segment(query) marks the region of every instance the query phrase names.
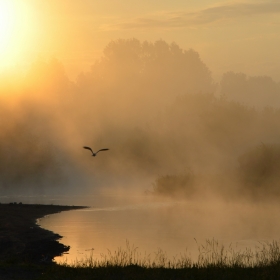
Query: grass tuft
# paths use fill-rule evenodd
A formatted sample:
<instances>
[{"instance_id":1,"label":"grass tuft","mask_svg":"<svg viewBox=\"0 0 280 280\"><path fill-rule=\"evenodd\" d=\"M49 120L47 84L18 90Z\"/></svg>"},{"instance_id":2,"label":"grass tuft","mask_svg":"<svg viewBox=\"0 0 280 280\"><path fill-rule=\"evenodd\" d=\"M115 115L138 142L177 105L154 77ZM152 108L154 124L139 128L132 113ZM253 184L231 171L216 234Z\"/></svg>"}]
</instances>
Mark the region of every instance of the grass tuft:
<instances>
[{"instance_id":1,"label":"grass tuft","mask_svg":"<svg viewBox=\"0 0 280 280\"><path fill-rule=\"evenodd\" d=\"M220 243L214 239L209 239L203 244L198 246L199 254L197 260L192 260L186 252L175 258L168 259L165 253L159 249L153 255L149 254L141 255L137 247L131 246L127 240L125 249L119 248L113 252L109 250L107 254L102 255L100 260L94 259L93 254L81 260L73 262L72 264L63 263L59 265L46 266L44 269L40 268L36 268L40 273L40 277L34 278L30 278L30 272L27 278L21 279L36 279L40 280L53 279L78 279L82 280L97 279L155 279L212 279L219 280L244 279L248 280L254 279L269 280L280 279L280 244L276 241L269 243L263 242L258 244L254 249L248 248L242 250L235 248L231 244L227 247ZM19 271L24 269L19 267Z\"/></svg>"}]
</instances>

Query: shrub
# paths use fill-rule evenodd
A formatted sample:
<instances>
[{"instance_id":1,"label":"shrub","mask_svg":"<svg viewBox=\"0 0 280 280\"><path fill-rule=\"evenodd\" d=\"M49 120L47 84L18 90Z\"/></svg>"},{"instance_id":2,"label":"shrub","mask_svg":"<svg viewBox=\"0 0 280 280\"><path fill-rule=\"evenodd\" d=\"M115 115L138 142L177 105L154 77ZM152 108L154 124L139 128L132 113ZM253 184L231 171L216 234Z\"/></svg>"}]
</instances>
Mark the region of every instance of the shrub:
<instances>
[{"instance_id":1,"label":"shrub","mask_svg":"<svg viewBox=\"0 0 280 280\"><path fill-rule=\"evenodd\" d=\"M274 188L276 182L279 182L280 178L280 172L279 174L280 164L280 144L266 145L262 143L262 144L250 150L239 157L239 172L241 175L242 180L246 185L251 187L260 189L265 186L267 187Z\"/></svg>"},{"instance_id":2,"label":"shrub","mask_svg":"<svg viewBox=\"0 0 280 280\"><path fill-rule=\"evenodd\" d=\"M192 195L194 192L194 185L195 177L193 173L192 172L188 172L184 174L174 175L166 175L158 177L153 185L153 192L156 194L170 196L182 196L180 195L188 196Z\"/></svg>"}]
</instances>

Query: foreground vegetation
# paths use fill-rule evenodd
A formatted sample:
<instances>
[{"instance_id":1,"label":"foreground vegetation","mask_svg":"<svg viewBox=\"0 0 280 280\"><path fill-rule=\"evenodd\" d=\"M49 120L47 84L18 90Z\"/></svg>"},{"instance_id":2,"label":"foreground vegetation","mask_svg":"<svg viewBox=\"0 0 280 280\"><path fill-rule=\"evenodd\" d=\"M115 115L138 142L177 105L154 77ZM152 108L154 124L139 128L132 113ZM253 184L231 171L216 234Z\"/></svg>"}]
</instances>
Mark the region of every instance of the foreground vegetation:
<instances>
[{"instance_id":1,"label":"foreground vegetation","mask_svg":"<svg viewBox=\"0 0 280 280\"><path fill-rule=\"evenodd\" d=\"M166 257L165 253L160 250L156 252L153 258L149 255L141 256L136 247L130 246L128 242L126 249L119 248L114 252L108 251L108 254L102 256L101 260L96 260L91 256L71 264L49 265L31 265L23 264L15 266L7 263L0 266L1 271L8 271L12 267L15 272L20 271L28 272L28 277L12 278L7 279L105 279L280 279L280 244L275 241L268 243L259 243L259 246L253 249L238 250L231 245L227 247L220 245L215 239L207 240L205 244L198 246L199 254L197 260L193 261L188 255L187 252L171 260ZM32 271L35 278L32 277Z\"/></svg>"}]
</instances>

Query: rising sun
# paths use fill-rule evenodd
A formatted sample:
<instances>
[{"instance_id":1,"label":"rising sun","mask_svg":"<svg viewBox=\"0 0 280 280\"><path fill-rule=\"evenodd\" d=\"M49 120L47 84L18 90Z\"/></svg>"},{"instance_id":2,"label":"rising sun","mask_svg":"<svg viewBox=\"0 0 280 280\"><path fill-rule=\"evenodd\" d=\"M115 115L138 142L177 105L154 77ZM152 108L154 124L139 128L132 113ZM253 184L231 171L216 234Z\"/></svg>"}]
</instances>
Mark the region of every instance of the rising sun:
<instances>
[{"instance_id":1,"label":"rising sun","mask_svg":"<svg viewBox=\"0 0 280 280\"><path fill-rule=\"evenodd\" d=\"M2 66L7 66L10 64L15 64L20 50L25 48L26 44L26 40L29 36L30 30L28 30L28 25L30 25L29 19L27 17L27 11L26 7L21 0L0 0L0 70Z\"/></svg>"},{"instance_id":2,"label":"rising sun","mask_svg":"<svg viewBox=\"0 0 280 280\"><path fill-rule=\"evenodd\" d=\"M16 14L15 10L14 5L11 1L6 0L0 0L0 49L1 53L6 52L10 45L15 31L16 23Z\"/></svg>"}]
</instances>

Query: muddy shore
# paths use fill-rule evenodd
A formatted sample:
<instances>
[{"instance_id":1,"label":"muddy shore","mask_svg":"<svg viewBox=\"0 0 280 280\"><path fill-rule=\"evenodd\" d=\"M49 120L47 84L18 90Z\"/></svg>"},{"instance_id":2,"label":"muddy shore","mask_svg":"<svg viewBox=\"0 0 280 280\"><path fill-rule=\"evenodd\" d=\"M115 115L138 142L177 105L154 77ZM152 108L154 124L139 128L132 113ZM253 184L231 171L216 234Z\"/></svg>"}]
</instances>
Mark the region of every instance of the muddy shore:
<instances>
[{"instance_id":1,"label":"muddy shore","mask_svg":"<svg viewBox=\"0 0 280 280\"><path fill-rule=\"evenodd\" d=\"M80 206L67 206L32 204L11 203L9 204L0 204L0 262L8 262L21 263L25 262L32 263L51 263L55 256L59 256L69 250L69 247L59 243L60 235L44 229L36 224L37 220L38 219L50 214L58 213L64 211L82 209L88 207Z\"/></svg>"}]
</instances>

